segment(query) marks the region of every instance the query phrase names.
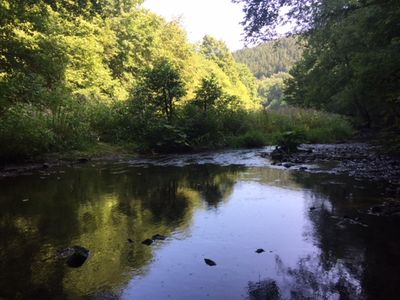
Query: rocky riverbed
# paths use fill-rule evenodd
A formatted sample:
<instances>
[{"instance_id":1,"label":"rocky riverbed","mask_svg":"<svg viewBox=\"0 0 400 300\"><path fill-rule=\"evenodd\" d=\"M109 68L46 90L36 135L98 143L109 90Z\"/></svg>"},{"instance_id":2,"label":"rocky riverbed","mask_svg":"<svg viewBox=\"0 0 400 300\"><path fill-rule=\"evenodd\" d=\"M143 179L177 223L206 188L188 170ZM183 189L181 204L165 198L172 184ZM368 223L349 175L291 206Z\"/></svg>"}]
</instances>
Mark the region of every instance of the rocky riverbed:
<instances>
[{"instance_id":1,"label":"rocky riverbed","mask_svg":"<svg viewBox=\"0 0 400 300\"><path fill-rule=\"evenodd\" d=\"M356 178L377 181L383 180L391 184L400 185L400 158L384 154L382 148L363 143L356 143L354 144L301 145L298 152L280 156L275 158L273 152L270 151L262 153L262 157L269 157L274 165L283 166L289 168L295 167L314 172L326 172L336 174L346 174Z\"/></svg>"},{"instance_id":2,"label":"rocky riverbed","mask_svg":"<svg viewBox=\"0 0 400 300\"><path fill-rule=\"evenodd\" d=\"M385 181L400 194L400 157L391 156L385 153L381 147L363 143L344 143L342 144L304 144L299 147L300 151L289 154L274 156L275 147L271 146L256 149L230 150L184 154L142 156L133 158L128 155L121 156L93 157L84 157L73 160L55 160L17 165L9 165L0 167L0 177L6 177L24 175L30 175L34 173L51 173L52 168L77 165L88 163L94 164L106 161L120 162L140 166L154 165L159 166L184 166L198 164L211 164L224 166L235 165L295 169L306 172L317 172L337 174L346 174L352 177L374 181Z\"/></svg>"}]
</instances>

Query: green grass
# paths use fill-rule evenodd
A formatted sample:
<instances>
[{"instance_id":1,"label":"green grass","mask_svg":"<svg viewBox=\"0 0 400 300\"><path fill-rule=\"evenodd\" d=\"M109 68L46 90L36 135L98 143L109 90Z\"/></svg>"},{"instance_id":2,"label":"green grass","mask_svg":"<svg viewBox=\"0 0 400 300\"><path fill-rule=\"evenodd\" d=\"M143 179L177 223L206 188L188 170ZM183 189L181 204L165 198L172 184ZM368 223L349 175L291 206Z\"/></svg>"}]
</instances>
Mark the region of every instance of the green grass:
<instances>
[{"instance_id":1,"label":"green grass","mask_svg":"<svg viewBox=\"0 0 400 300\"><path fill-rule=\"evenodd\" d=\"M352 136L354 132L349 121L341 116L318 111L289 107L277 110L264 112L250 112L240 115L241 126L235 129L237 131L227 132L228 138L226 139L228 147L253 147L276 144L281 140L283 135L288 132L294 132L301 143L332 143L346 139Z\"/></svg>"}]
</instances>

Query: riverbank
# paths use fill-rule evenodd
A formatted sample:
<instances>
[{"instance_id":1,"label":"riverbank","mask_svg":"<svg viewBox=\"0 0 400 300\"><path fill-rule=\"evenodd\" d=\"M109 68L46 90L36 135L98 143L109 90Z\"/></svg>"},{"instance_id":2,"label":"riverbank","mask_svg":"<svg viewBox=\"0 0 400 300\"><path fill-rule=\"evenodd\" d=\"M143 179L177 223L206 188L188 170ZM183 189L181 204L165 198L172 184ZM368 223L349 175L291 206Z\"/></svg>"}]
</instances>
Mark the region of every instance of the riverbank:
<instances>
[{"instance_id":1,"label":"riverbank","mask_svg":"<svg viewBox=\"0 0 400 300\"><path fill-rule=\"evenodd\" d=\"M134 157L138 154L130 149L130 145L115 145L103 143L98 143L86 149L79 151L71 151L55 153L49 153L32 158L10 163L5 162L0 165L0 178L5 177L13 177L17 176L30 175L35 172L46 170L57 167L77 165L78 164L83 164L98 161L114 161L125 160Z\"/></svg>"},{"instance_id":2,"label":"riverbank","mask_svg":"<svg viewBox=\"0 0 400 300\"><path fill-rule=\"evenodd\" d=\"M400 157L385 153L383 147L366 143L344 143L342 144L331 144L301 145L299 151L278 157L272 153L263 153L263 156L270 157L274 165L283 166L287 168L292 168L297 166L312 165L317 165L321 167L309 170L316 170L319 172L328 172L334 174L346 174L357 179L363 180L380 181L386 181L400 186Z\"/></svg>"},{"instance_id":3,"label":"riverbank","mask_svg":"<svg viewBox=\"0 0 400 300\"><path fill-rule=\"evenodd\" d=\"M0 166L0 177L9 177L27 175L37 172L46 172L50 169L57 167L68 166L108 161L113 162L127 162L134 165L181 166L204 164L222 165L226 166L233 165L267 167L292 170L310 173L325 173L350 176L357 180L380 181L388 185L386 194L395 196L400 194L400 157L384 153L383 147L361 142L349 142L333 144L304 144L300 146L300 151L277 159L273 155L274 146L268 146L254 149L220 150L194 152L183 154L153 154L139 155L132 146L119 146L104 144L99 144L85 151L75 151L64 153L55 153L42 156L34 160L22 162L18 164L11 164Z\"/></svg>"}]
</instances>

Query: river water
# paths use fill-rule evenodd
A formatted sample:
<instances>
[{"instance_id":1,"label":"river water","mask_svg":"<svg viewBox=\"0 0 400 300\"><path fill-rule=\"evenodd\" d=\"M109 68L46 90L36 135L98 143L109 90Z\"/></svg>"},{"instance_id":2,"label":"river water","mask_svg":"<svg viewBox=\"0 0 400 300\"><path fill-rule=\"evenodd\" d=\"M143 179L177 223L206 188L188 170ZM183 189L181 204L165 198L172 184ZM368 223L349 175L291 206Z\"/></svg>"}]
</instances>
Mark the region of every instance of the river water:
<instances>
[{"instance_id":1,"label":"river water","mask_svg":"<svg viewBox=\"0 0 400 300\"><path fill-rule=\"evenodd\" d=\"M385 183L364 181L345 176L319 172L309 172L273 166L255 150L169 156L116 162L97 162L39 171L29 175L0 179L0 299L274 299L397 299L400 292L400 216L385 217L366 214L369 207L390 200L383 197ZM90 250L90 257L81 268L69 268L58 254L60 250L74 245L82 246ZM156 234L164 235L166 240L156 240L150 247L141 243ZM205 258L215 261L216 266L207 266ZM257 254L257 248L266 251Z\"/></svg>"}]
</instances>

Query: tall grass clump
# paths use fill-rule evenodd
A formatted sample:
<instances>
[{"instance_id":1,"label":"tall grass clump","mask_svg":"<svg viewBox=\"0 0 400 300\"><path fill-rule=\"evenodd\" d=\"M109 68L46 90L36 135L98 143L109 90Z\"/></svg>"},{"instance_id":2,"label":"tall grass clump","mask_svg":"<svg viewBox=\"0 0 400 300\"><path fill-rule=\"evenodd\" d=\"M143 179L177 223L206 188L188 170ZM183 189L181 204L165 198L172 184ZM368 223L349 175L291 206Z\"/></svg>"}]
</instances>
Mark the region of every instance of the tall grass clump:
<instances>
[{"instance_id":1,"label":"tall grass clump","mask_svg":"<svg viewBox=\"0 0 400 300\"><path fill-rule=\"evenodd\" d=\"M302 135L303 143L330 143L350 137L353 133L353 129L350 122L347 118L336 114L328 113L311 109L305 109L293 107L284 107L277 110L266 112L269 123L267 130L268 134L272 137L274 143L278 137L279 138L282 133L291 131L300 133Z\"/></svg>"},{"instance_id":2,"label":"tall grass clump","mask_svg":"<svg viewBox=\"0 0 400 300\"><path fill-rule=\"evenodd\" d=\"M227 115L223 115L220 119L221 124L220 128L221 132L225 139L227 147L256 147L266 145L279 144L289 136L296 136L296 143L330 143L348 138L353 134L353 130L349 120L341 116L314 110L290 107L286 107L275 110L261 111L242 111L232 112ZM288 135L289 131L292 134Z\"/></svg>"},{"instance_id":3,"label":"tall grass clump","mask_svg":"<svg viewBox=\"0 0 400 300\"><path fill-rule=\"evenodd\" d=\"M34 157L38 155L50 152L59 152L76 149L82 149L93 143L95 138L86 111L76 104L72 103L68 103L59 106L54 110L44 109L37 105L33 105L28 103L19 103L5 109L1 114L0 127L0 159L8 161L15 161Z\"/></svg>"}]
</instances>

